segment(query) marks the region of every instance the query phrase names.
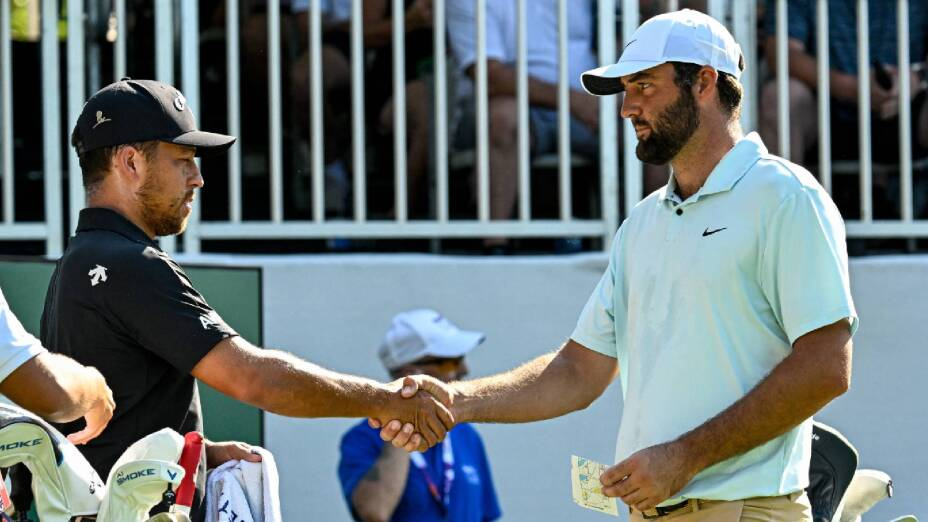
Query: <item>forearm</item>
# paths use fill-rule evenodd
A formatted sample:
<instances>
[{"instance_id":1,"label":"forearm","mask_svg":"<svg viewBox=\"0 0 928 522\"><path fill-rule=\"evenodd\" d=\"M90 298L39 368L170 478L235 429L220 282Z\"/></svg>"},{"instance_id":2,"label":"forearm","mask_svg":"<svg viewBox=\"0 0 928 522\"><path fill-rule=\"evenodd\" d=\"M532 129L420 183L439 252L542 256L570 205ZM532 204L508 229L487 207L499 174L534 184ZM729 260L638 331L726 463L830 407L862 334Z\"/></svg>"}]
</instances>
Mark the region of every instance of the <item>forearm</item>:
<instances>
[{"instance_id":1,"label":"forearm","mask_svg":"<svg viewBox=\"0 0 928 522\"><path fill-rule=\"evenodd\" d=\"M355 511L363 522L379 522L389 520L392 516L401 498L406 486L410 461L408 453L389 444L384 444L381 454L364 477L356 486L351 496L351 501Z\"/></svg>"},{"instance_id":2,"label":"forearm","mask_svg":"<svg viewBox=\"0 0 928 522\"><path fill-rule=\"evenodd\" d=\"M697 471L752 449L786 432L811 416L832 400L846 391L850 383L851 353L848 333L840 349L795 348L779 365L750 392L731 406L704 424L680 437L678 441L693 459Z\"/></svg>"},{"instance_id":3,"label":"forearm","mask_svg":"<svg viewBox=\"0 0 928 522\"><path fill-rule=\"evenodd\" d=\"M367 417L379 415L384 405L389 401L391 394L384 385L370 379L343 374L328 370L284 352L275 350L260 350L260 361L255 361L261 385L253 387L254 395L244 401L263 409L282 415L296 417Z\"/></svg>"},{"instance_id":4,"label":"forearm","mask_svg":"<svg viewBox=\"0 0 928 522\"><path fill-rule=\"evenodd\" d=\"M557 417L586 407L600 395L615 375L615 367L600 366L593 373L577 357L592 356L613 360L592 352L571 341L557 352L543 355L509 372L477 380L454 383L455 394L453 411L458 422L490 422L513 423L529 422Z\"/></svg>"},{"instance_id":5,"label":"forearm","mask_svg":"<svg viewBox=\"0 0 928 522\"><path fill-rule=\"evenodd\" d=\"M0 384L0 392L15 403L52 422L69 422L81 417L99 401L105 399L107 392L105 382L97 370L84 366L65 356L49 353L42 353L21 366Z\"/></svg>"}]
</instances>

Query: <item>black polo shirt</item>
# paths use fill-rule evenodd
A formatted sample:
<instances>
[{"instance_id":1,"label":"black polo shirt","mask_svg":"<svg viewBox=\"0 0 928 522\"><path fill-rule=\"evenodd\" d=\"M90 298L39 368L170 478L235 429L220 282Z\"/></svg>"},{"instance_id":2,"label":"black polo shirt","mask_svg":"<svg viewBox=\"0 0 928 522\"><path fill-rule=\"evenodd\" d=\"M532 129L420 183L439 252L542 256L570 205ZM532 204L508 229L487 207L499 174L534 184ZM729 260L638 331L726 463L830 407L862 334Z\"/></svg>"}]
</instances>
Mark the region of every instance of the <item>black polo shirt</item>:
<instances>
[{"instance_id":1,"label":"black polo shirt","mask_svg":"<svg viewBox=\"0 0 928 522\"><path fill-rule=\"evenodd\" d=\"M237 335L206 302L177 263L161 250L143 231L117 212L102 208L89 208L81 211L76 235L71 240L52 277L47 294L41 327L41 341L51 351L65 354L100 371L113 391L116 407L113 419L100 436L78 448L104 479L118 458L134 441L168 426L182 435L192 430L203 431L198 390L190 371L220 340ZM205 475L205 459L200 462L196 504L201 500ZM59 427L65 433L71 433L83 427L83 419Z\"/></svg>"}]
</instances>

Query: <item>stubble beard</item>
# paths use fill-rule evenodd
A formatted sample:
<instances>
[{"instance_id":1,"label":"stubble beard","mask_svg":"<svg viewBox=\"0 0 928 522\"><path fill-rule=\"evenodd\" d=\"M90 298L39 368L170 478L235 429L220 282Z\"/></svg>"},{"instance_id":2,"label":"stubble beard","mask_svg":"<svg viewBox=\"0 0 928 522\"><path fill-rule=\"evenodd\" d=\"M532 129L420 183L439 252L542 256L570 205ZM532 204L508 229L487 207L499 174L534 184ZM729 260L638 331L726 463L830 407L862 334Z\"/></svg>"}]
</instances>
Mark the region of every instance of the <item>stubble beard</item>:
<instances>
[{"instance_id":1,"label":"stubble beard","mask_svg":"<svg viewBox=\"0 0 928 522\"><path fill-rule=\"evenodd\" d=\"M160 181L160 172L153 171L142 186L136 193L141 210L141 218L145 224L157 237L161 237L179 234L185 230L189 215L186 211L185 203L193 194L192 190L185 192L182 196L168 200L163 194L163 189Z\"/></svg>"},{"instance_id":2,"label":"stubble beard","mask_svg":"<svg viewBox=\"0 0 928 522\"><path fill-rule=\"evenodd\" d=\"M688 142L699 126L700 121L698 107L692 94L687 88L680 88L680 94L677 100L662 111L653 122L649 122L633 118L633 123L637 125L642 124L649 125L651 134L645 139L640 139L636 148L636 156L643 162L656 165L664 165L671 161L683 148Z\"/></svg>"}]
</instances>

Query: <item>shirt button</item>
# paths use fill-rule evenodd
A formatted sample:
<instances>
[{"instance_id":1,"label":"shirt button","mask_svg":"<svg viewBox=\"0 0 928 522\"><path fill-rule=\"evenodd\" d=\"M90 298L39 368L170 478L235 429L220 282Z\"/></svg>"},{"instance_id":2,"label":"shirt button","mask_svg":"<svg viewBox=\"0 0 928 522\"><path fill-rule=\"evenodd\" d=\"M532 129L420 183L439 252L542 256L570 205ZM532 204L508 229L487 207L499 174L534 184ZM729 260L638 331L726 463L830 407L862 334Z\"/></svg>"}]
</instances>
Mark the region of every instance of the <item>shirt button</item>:
<instances>
[{"instance_id":1,"label":"shirt button","mask_svg":"<svg viewBox=\"0 0 928 522\"><path fill-rule=\"evenodd\" d=\"M683 214L683 210L678 208L677 210L676 208L676 213L678 216Z\"/></svg>"}]
</instances>

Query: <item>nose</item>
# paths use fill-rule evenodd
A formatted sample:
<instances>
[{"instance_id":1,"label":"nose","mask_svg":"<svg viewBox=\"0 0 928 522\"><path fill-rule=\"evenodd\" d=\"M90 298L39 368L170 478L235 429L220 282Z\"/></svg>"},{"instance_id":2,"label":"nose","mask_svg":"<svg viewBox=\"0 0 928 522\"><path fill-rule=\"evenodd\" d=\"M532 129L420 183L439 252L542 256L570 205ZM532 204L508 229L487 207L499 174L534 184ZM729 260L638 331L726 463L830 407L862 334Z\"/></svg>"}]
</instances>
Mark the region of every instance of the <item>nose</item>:
<instances>
[{"instance_id":1,"label":"nose","mask_svg":"<svg viewBox=\"0 0 928 522\"><path fill-rule=\"evenodd\" d=\"M620 113L621 117L627 119L641 115L641 108L636 96L630 94L626 91L623 96L623 98Z\"/></svg>"},{"instance_id":2,"label":"nose","mask_svg":"<svg viewBox=\"0 0 928 522\"><path fill-rule=\"evenodd\" d=\"M195 188L202 188L205 183L198 165L196 162L193 162L192 170L189 176L190 178L190 184Z\"/></svg>"}]
</instances>

